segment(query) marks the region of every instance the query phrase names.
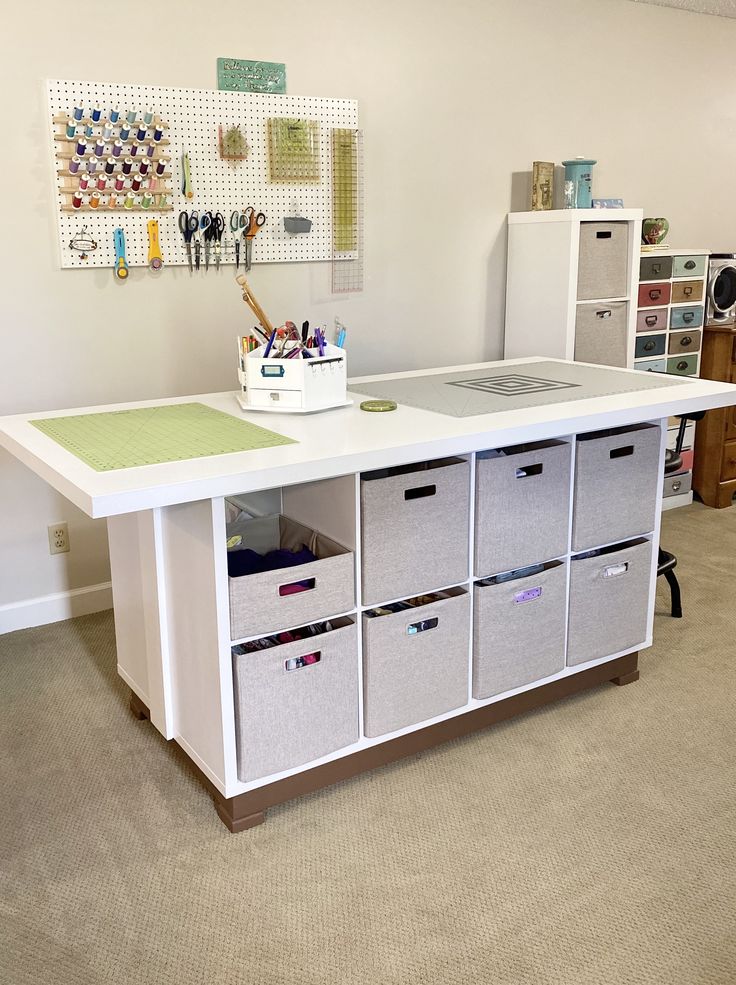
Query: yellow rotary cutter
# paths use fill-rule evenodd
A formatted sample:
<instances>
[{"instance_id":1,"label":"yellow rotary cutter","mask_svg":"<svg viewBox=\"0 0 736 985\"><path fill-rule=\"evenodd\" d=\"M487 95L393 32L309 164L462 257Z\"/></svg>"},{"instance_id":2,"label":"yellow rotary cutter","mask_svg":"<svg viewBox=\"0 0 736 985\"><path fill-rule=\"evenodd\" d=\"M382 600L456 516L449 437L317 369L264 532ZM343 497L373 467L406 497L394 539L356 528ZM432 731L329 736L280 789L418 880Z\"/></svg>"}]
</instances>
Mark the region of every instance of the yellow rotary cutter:
<instances>
[{"instance_id":1,"label":"yellow rotary cutter","mask_svg":"<svg viewBox=\"0 0 736 985\"><path fill-rule=\"evenodd\" d=\"M157 220L151 220L147 223L149 244L148 257L148 264L151 270L158 271L163 268L163 261L160 248L159 233L159 226Z\"/></svg>"}]
</instances>

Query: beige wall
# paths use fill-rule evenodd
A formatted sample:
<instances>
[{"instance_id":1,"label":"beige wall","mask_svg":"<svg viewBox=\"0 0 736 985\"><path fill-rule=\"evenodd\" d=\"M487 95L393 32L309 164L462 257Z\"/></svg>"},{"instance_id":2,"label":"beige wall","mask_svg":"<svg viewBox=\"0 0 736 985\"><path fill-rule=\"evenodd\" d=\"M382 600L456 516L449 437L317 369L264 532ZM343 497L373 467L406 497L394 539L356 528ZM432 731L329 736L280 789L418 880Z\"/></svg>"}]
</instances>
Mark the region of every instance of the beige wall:
<instances>
[{"instance_id":1,"label":"beige wall","mask_svg":"<svg viewBox=\"0 0 736 985\"><path fill-rule=\"evenodd\" d=\"M280 0L275 4L159 2L151 14L151 30L108 31L106 17L78 17L48 0L30 6L15 6L0 67L6 103L0 146L5 194L0 252L2 328L0 414L231 388L234 383L233 334L245 324L239 294L228 277L190 277L183 269L166 269L159 280L137 269L123 286L107 271L58 271L43 80L48 77L214 88L218 55L285 61L291 93L357 97L365 136L367 201L364 293L349 300L329 297L329 265L272 265L255 269L252 286L273 317L332 321L337 313L350 328L351 369L355 374L496 357L501 351L506 213L512 202L512 175L527 171L533 159L558 160L581 153L598 157L594 191L671 219L671 244L736 250L732 175L736 144L735 21L616 0L526 0L377 0L362 5L325 0ZM90 521L0 451L0 606L107 579L105 523ZM48 556L46 524L65 517L71 524L72 553ZM85 26L97 22L95 42L85 42Z\"/></svg>"}]
</instances>

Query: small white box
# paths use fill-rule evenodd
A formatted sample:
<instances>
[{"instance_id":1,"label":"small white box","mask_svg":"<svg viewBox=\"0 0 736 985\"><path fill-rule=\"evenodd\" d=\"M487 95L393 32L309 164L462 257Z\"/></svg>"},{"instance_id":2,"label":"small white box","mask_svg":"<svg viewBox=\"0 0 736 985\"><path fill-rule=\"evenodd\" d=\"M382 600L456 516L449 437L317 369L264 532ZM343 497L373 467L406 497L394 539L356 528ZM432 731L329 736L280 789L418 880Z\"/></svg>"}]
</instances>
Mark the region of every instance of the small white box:
<instances>
[{"instance_id":1,"label":"small white box","mask_svg":"<svg viewBox=\"0 0 736 985\"><path fill-rule=\"evenodd\" d=\"M247 353L242 353L239 340L239 363L238 376L241 386L238 401L243 409L293 413L306 413L349 405L353 402L347 398L347 363L345 350L329 343L325 345L325 356L320 356L317 348L310 348L311 358L263 358L264 346Z\"/></svg>"}]
</instances>

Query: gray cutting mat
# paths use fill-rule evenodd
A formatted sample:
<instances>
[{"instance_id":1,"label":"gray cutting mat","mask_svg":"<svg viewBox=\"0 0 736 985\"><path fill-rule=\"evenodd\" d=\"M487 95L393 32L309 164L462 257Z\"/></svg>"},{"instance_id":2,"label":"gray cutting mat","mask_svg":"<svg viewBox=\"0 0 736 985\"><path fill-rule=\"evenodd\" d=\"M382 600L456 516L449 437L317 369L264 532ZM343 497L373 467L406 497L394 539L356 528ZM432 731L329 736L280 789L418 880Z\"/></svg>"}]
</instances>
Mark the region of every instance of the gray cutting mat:
<instances>
[{"instance_id":1,"label":"gray cutting mat","mask_svg":"<svg viewBox=\"0 0 736 985\"><path fill-rule=\"evenodd\" d=\"M681 384L682 378L653 373L636 375L605 367L592 367L545 361L539 363L419 376L352 385L350 391L366 396L393 400L398 403L454 417L466 417L660 388Z\"/></svg>"}]
</instances>

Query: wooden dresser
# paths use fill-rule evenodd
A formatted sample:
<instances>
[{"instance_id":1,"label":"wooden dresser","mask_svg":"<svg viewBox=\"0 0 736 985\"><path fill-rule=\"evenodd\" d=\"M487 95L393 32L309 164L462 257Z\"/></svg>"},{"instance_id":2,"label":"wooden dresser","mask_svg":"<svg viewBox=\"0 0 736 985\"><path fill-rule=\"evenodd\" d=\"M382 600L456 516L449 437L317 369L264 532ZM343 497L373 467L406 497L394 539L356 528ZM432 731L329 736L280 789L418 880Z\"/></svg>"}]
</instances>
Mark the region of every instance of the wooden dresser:
<instances>
[{"instance_id":1,"label":"wooden dresser","mask_svg":"<svg viewBox=\"0 0 736 985\"><path fill-rule=\"evenodd\" d=\"M736 413L733 407L709 411L697 425L693 480L693 487L706 505L717 508L731 507L733 494L736 490ZM701 362L701 378L727 382L736 382L736 324L722 326L705 326Z\"/></svg>"}]
</instances>

